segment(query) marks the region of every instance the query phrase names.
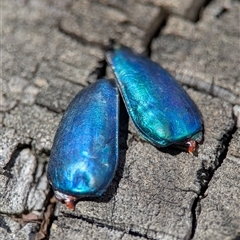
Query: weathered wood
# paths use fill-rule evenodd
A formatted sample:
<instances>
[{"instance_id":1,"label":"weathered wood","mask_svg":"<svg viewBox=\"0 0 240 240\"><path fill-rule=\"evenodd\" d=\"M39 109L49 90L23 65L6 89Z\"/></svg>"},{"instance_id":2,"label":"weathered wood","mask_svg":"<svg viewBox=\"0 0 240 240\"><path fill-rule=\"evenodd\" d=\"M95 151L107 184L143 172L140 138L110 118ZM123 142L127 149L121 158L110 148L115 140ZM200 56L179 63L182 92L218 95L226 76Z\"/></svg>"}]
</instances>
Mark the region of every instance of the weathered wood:
<instances>
[{"instance_id":1,"label":"weathered wood","mask_svg":"<svg viewBox=\"0 0 240 240\"><path fill-rule=\"evenodd\" d=\"M194 239L240 239L240 200L239 202L240 196L239 183L240 179L239 175L240 169L240 163L239 159L240 153L240 133L239 128L233 136L233 138L230 143L229 149L227 155L222 164L217 170L214 175L210 183L208 188L206 197L200 201L201 211L198 221L195 235Z\"/></svg>"},{"instance_id":2,"label":"weathered wood","mask_svg":"<svg viewBox=\"0 0 240 240\"><path fill-rule=\"evenodd\" d=\"M157 26L164 20L165 15L160 8L149 4L139 3L136 1L123 1L125 2L117 1L100 0L98 1L73 1L73 3L69 5L69 10L65 16L60 21L59 26L62 32L75 37L83 42L88 42L95 45L97 44L101 45L108 46L110 39L116 39L121 43L129 46L141 51L145 50L145 46L150 40L156 30Z\"/></svg>"},{"instance_id":3,"label":"weathered wood","mask_svg":"<svg viewBox=\"0 0 240 240\"><path fill-rule=\"evenodd\" d=\"M238 71L239 57L239 28L238 17L240 5L239 1L212 1L202 12L199 21L195 22L201 6L196 6L194 0L180 1L155 0L127 1L104 0L88 1L27 0L17 1L2 1L3 36L2 59L0 115L1 119L0 192L0 239L27 239L48 237L46 227L51 228L49 239L192 239L238 239L240 230L239 199L239 190L240 135L233 117L233 104L237 117L240 101L240 83ZM194 156L173 148L157 149L140 138L130 120L127 128L128 119L124 112L121 117L120 160L116 176L110 187L101 198L84 199L77 204L75 212L68 211L64 206L57 204L54 221L49 206L51 193L46 177L46 167L55 131L63 113L70 101L77 92L98 76L106 74L112 77L104 62L104 51L111 38L140 52L150 52L153 60L158 62L186 86L186 90L194 100L203 114L205 125L205 137L203 145L200 145L198 156ZM164 21L166 24L157 37L157 34ZM199 1L203 6L206 1ZM41 225L41 232L37 235Z\"/></svg>"},{"instance_id":4,"label":"weathered wood","mask_svg":"<svg viewBox=\"0 0 240 240\"><path fill-rule=\"evenodd\" d=\"M240 87L239 70L237 66L239 66L239 35L239 24L236 20L238 17L240 9L239 2L235 1L222 4L217 1L213 1L205 10L200 21L195 24L175 16L170 17L166 26L159 37L154 40L152 51L153 60L158 62L174 74L178 80L182 83L223 99L233 104L240 104Z\"/></svg>"}]
</instances>

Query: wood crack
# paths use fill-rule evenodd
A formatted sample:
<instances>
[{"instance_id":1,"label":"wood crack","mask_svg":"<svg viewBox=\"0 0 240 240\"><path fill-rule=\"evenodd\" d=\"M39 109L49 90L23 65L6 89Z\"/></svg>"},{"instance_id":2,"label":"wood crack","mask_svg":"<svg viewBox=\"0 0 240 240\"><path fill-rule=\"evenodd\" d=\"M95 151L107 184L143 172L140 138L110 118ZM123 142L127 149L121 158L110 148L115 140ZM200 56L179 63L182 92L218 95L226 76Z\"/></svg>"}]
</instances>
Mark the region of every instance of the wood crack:
<instances>
[{"instance_id":1,"label":"wood crack","mask_svg":"<svg viewBox=\"0 0 240 240\"><path fill-rule=\"evenodd\" d=\"M215 155L219 157L216 157L215 161L216 165L214 169L210 168L206 169L203 163L202 165L202 169L199 170L197 176L198 174L198 178L201 185L201 190L200 192L194 201L192 207L192 219L193 217L192 224L192 230L190 239L193 239L197 228L197 222L199 217L201 213L201 201L202 199L207 197L207 192L209 184L215 173L222 164L223 162L226 158L228 152L228 148L230 144L234 134L237 130L237 128L235 124L232 128L230 128L228 132L222 136L222 138L218 141L222 143L222 147L218 149L219 153Z\"/></svg>"}]
</instances>

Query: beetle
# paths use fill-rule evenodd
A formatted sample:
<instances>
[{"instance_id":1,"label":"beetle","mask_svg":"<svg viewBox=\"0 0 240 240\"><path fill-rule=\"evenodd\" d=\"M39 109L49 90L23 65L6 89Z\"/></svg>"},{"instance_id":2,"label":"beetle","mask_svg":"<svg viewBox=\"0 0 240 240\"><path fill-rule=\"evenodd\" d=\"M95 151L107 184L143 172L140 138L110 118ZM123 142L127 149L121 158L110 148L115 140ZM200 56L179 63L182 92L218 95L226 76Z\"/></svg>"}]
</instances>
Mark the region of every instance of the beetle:
<instances>
[{"instance_id":1,"label":"beetle","mask_svg":"<svg viewBox=\"0 0 240 240\"><path fill-rule=\"evenodd\" d=\"M79 92L69 105L64 114L58 128L54 139L47 171L49 181L53 188L56 198L60 201L66 204L69 209L74 209L76 201L80 198L91 196L100 196L107 188L113 179L118 163L119 105L119 94L116 86L114 80L101 79L85 88Z\"/></svg>"},{"instance_id":2,"label":"beetle","mask_svg":"<svg viewBox=\"0 0 240 240\"><path fill-rule=\"evenodd\" d=\"M106 56L107 60L115 75L117 80L117 84L120 91L128 112L136 128L142 137L157 147L166 147L173 144L183 144L187 146L189 154L194 152L197 144L201 142L203 137L203 121L201 113L194 102L178 82L164 69L150 59L134 52L129 48L122 46L115 46L112 50L107 52Z\"/></svg>"}]
</instances>

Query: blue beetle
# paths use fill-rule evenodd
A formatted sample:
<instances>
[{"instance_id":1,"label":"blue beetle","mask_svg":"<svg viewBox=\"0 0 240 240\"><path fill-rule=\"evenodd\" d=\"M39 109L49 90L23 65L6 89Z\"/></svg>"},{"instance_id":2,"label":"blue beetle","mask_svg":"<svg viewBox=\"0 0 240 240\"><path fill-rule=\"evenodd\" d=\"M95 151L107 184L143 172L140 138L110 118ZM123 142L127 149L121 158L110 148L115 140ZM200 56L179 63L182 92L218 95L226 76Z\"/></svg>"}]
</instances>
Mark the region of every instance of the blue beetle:
<instances>
[{"instance_id":1,"label":"blue beetle","mask_svg":"<svg viewBox=\"0 0 240 240\"><path fill-rule=\"evenodd\" d=\"M134 52L127 47L119 46L107 53L107 60L113 70L117 80L117 84L126 106L126 108L136 128L145 139L158 147L165 147L174 144L182 143L188 146L189 153L195 152L196 142L202 142L203 122L202 115L193 101L178 82L165 70L156 63L152 61L148 58Z\"/></svg>"},{"instance_id":2,"label":"blue beetle","mask_svg":"<svg viewBox=\"0 0 240 240\"><path fill-rule=\"evenodd\" d=\"M58 128L55 136L50 156L47 173L49 181L53 188L56 198L60 201L66 204L69 209L74 209L76 200L82 197L91 196L100 196L106 190L113 178L118 164L118 142L119 94L114 81L105 79L101 79L95 83L85 88L76 95L66 110Z\"/></svg>"}]
</instances>

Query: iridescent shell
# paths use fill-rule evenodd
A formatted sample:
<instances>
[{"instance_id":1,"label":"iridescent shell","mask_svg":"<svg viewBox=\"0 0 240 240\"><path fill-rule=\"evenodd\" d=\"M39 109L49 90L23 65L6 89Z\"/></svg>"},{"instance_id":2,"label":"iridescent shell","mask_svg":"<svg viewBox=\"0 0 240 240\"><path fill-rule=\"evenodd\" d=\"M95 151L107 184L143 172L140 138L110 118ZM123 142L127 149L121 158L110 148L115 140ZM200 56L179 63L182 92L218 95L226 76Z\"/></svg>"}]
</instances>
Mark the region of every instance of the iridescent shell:
<instances>
[{"instance_id":1,"label":"iridescent shell","mask_svg":"<svg viewBox=\"0 0 240 240\"><path fill-rule=\"evenodd\" d=\"M188 145L188 151L191 152L195 151L196 141L200 142L202 139L203 124L202 115L193 101L178 82L165 70L156 63L152 61L148 58L135 53L128 48L124 47L119 47L107 53L107 59L117 79L117 83L129 114L137 129L143 137L154 145L160 147L165 147L169 145L183 142Z\"/></svg>"},{"instance_id":2,"label":"iridescent shell","mask_svg":"<svg viewBox=\"0 0 240 240\"><path fill-rule=\"evenodd\" d=\"M100 196L106 190L114 176L118 161L118 127L119 105L119 94L114 81L110 80L102 79L85 88L77 94L68 107L57 130L54 140L47 171L48 178L54 190L56 198L66 204L70 209L74 209L75 201L79 198L89 196Z\"/></svg>"}]
</instances>

